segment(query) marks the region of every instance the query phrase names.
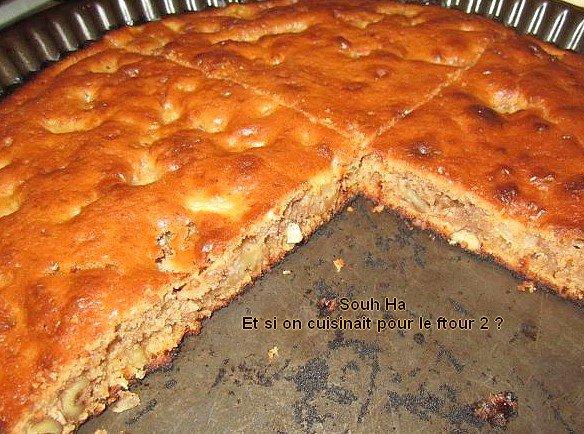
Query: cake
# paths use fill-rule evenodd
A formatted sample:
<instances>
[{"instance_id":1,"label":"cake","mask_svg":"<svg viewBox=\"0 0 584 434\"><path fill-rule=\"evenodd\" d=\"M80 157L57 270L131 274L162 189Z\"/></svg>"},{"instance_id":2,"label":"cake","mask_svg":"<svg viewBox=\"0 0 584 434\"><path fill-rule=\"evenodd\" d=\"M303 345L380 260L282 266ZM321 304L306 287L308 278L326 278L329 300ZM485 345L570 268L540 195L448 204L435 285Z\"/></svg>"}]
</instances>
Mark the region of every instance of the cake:
<instances>
[{"instance_id":1,"label":"cake","mask_svg":"<svg viewBox=\"0 0 584 434\"><path fill-rule=\"evenodd\" d=\"M399 211L419 226L432 228L452 243L493 258L522 275L548 285L562 296L576 300L584 298L584 59L524 36L484 19L434 7L361 0L278 0L182 15L110 33L103 40L51 66L0 103L0 432L66 433L103 408L150 368L165 362L186 333L197 333L203 320L236 296L251 282L359 194Z\"/></svg>"}]
</instances>

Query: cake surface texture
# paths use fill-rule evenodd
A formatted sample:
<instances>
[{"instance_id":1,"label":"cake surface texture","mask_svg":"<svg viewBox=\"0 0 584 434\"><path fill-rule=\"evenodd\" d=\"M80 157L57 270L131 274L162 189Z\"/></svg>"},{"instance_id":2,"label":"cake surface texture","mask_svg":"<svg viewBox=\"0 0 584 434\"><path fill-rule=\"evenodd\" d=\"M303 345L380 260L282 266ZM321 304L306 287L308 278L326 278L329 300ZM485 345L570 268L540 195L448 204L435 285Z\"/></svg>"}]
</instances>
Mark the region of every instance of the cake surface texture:
<instances>
[{"instance_id":1,"label":"cake surface texture","mask_svg":"<svg viewBox=\"0 0 584 434\"><path fill-rule=\"evenodd\" d=\"M187 14L112 32L103 40L51 66L0 103L0 432L51 433L69 432L93 414L99 413L146 370L164 362L186 333L198 331L202 322L360 193L393 208L421 227L430 227L457 245L494 258L516 272L546 284L565 297L581 301L584 291L584 58L525 37L488 20L440 8L373 0L276 0Z\"/></svg>"}]
</instances>

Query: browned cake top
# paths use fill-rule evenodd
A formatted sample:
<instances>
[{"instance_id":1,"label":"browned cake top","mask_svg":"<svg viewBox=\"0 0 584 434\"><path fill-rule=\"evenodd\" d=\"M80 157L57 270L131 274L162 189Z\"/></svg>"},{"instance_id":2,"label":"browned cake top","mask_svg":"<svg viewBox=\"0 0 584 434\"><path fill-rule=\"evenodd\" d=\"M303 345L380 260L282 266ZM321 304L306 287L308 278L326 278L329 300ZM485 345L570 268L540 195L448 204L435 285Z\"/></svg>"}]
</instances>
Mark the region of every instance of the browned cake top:
<instances>
[{"instance_id":1,"label":"browned cake top","mask_svg":"<svg viewBox=\"0 0 584 434\"><path fill-rule=\"evenodd\" d=\"M406 162L420 171L455 182L463 189L469 189L503 212L534 226L581 231L584 226L584 103L584 61L575 55L563 53L565 62L549 54L536 45L530 45L518 38L510 38L487 49L477 64L463 73L455 84L443 90L438 96L403 119L392 129L375 140L372 145L374 150L384 156Z\"/></svg>"},{"instance_id":2,"label":"browned cake top","mask_svg":"<svg viewBox=\"0 0 584 434\"><path fill-rule=\"evenodd\" d=\"M131 51L155 53L199 69L212 76L233 80L272 96L284 104L301 110L310 117L351 136L367 137L391 126L394 121L433 95L438 90L455 78L460 69L472 65L491 41L503 37L507 32L491 22L434 8L355 0L328 0L316 2L300 2L285 0L280 2L231 7L221 11L178 17L140 28L131 28L111 36L112 43Z\"/></svg>"},{"instance_id":3,"label":"browned cake top","mask_svg":"<svg viewBox=\"0 0 584 434\"><path fill-rule=\"evenodd\" d=\"M451 179L525 222L548 228L584 229L582 195L584 187L583 62L580 57L540 46L486 20L438 8L399 5L385 1L268 2L186 15L112 33L104 41L55 65L0 105L0 425L10 426L37 397L37 390L61 366L88 350L98 337L130 317L134 311L161 298L165 287L205 267L209 259L293 190L351 161L361 149L370 149ZM175 234L172 257L166 257L158 240L167 230Z\"/></svg>"}]
</instances>

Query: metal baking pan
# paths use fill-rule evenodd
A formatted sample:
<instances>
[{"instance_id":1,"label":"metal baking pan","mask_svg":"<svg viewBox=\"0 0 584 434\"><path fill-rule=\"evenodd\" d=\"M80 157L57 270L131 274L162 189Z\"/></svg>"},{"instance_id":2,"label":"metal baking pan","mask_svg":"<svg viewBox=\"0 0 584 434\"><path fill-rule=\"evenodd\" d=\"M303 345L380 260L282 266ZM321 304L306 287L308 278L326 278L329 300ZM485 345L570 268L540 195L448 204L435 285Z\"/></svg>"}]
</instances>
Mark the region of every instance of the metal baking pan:
<instances>
[{"instance_id":1,"label":"metal baking pan","mask_svg":"<svg viewBox=\"0 0 584 434\"><path fill-rule=\"evenodd\" d=\"M373 204L360 198L315 234L309 241L266 274L241 297L207 321L200 336L186 338L174 362L130 386L141 399L139 406L118 415L110 409L86 422L78 432L91 434L102 428L109 433L276 432L449 432L454 433L501 432L474 414L475 403L493 393L510 390L518 398L518 415L509 421L507 433L583 433L582 391L584 387L583 307L560 298L541 288L531 295L516 290L521 279L492 262L464 252L427 232L412 228L395 214L372 212ZM200 0L80 0L48 9L0 31L0 87L6 94L42 68L97 39L110 29L155 20L167 15L224 5L223 0L211 4ZM406 310L371 314L388 319L429 318L489 318L489 330L421 331L413 330L369 331L242 331L243 316L313 319L321 315L320 300L342 297L357 299L394 297L405 302ZM523 0L444 1L443 6L480 14L579 53L584 53L584 10L559 2ZM346 265L337 273L332 260L343 258ZM355 317L360 314L335 312L331 315ZM493 320L502 318L499 328Z\"/></svg>"},{"instance_id":2,"label":"metal baking pan","mask_svg":"<svg viewBox=\"0 0 584 434\"><path fill-rule=\"evenodd\" d=\"M0 95L4 94L44 67L48 63L53 62L93 41L100 39L106 31L126 25L134 25L163 18L164 16L197 11L210 7L221 7L240 0L82 0L67 2L42 11L3 30L0 36ZM584 54L584 9L560 1L540 0L430 0L430 2L484 16L514 28L519 32L532 35L561 47ZM36 8L39 2L30 2Z\"/></svg>"},{"instance_id":3,"label":"metal baking pan","mask_svg":"<svg viewBox=\"0 0 584 434\"><path fill-rule=\"evenodd\" d=\"M496 264L460 250L428 232L413 229L394 213L374 213L374 204L360 198L351 205L353 210L339 214L238 298L206 322L200 335L186 338L172 364L148 375L129 389L140 397L141 405L117 415L110 409L82 425L79 434L92 434L103 428L110 434L125 433L420 433L584 433L584 413L582 409L584 308L541 289L532 294L517 291L520 280ZM263 319L300 319L305 323L320 316L319 300L343 297L359 299L394 297L405 302L406 310L369 313L372 318L402 319L433 318L489 318L489 330L453 331L428 330L342 331L242 330L242 317L253 316ZM475 402L500 391L511 391L518 399L518 416L510 420L505 432L474 416ZM358 318L362 313L341 311L339 307L330 317ZM346 265L337 273L332 261L342 257ZM494 321L501 316L500 330Z\"/></svg>"}]
</instances>

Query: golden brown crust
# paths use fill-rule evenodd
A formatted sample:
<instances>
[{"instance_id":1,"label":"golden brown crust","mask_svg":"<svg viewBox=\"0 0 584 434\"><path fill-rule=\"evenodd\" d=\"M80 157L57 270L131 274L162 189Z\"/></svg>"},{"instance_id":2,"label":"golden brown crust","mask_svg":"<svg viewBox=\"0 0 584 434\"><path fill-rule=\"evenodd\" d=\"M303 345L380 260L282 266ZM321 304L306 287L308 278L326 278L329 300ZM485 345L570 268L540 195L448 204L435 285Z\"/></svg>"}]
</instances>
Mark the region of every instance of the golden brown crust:
<instances>
[{"instance_id":1,"label":"golden brown crust","mask_svg":"<svg viewBox=\"0 0 584 434\"><path fill-rule=\"evenodd\" d=\"M372 144L374 151L386 158L402 160L420 169L452 181L480 196L502 212L533 227L581 231L584 227L584 172L583 168L584 146L584 106L581 101L584 90L584 62L578 58L575 65L564 63L546 53L536 45L529 45L519 38L510 38L503 43L496 43L489 47L476 65L463 72L456 83L444 90L435 98L405 118Z\"/></svg>"},{"instance_id":2,"label":"golden brown crust","mask_svg":"<svg viewBox=\"0 0 584 434\"><path fill-rule=\"evenodd\" d=\"M584 62L581 57L532 41L488 21L453 11L379 1L344 0L304 1L281 0L186 15L112 33L105 40L53 66L0 104L0 422L7 431L33 416L63 371L127 320L163 299L174 284L192 279L221 257L227 246L307 184L350 176L366 153L442 180L442 188L471 193L501 214L533 232L554 234L560 239L582 242L584 226L584 149ZM172 331L173 346L189 326ZM209 306L211 311L228 302L220 299ZM583 292L576 286L567 293L574 298ZM362 182L355 189L370 191Z\"/></svg>"},{"instance_id":3,"label":"golden brown crust","mask_svg":"<svg viewBox=\"0 0 584 434\"><path fill-rule=\"evenodd\" d=\"M96 339L132 315L132 307L155 302L163 295L162 287L204 268L211 257L220 255L225 244L268 211L285 196L320 173L342 167L354 154L349 142L333 132L306 120L303 116L233 84L204 78L202 74L161 59L108 50L84 59L47 81L47 87L33 98L22 100L18 107L7 104L0 120L5 165L0 172L0 188L3 193L0 245L0 271L1 341L0 407L3 423L9 425L24 407L34 401L33 387L42 387L59 368L91 345ZM166 246L165 233L174 234Z\"/></svg>"},{"instance_id":4,"label":"golden brown crust","mask_svg":"<svg viewBox=\"0 0 584 434\"><path fill-rule=\"evenodd\" d=\"M284 104L301 110L311 118L351 136L367 137L387 127L452 80L460 69L472 65L491 41L504 37L507 33L492 23L460 13L445 13L438 9L384 2L326 0L322 2L281 2L230 8L218 13L179 17L141 30L132 29L112 35L109 41L127 50L159 54L182 64L200 69L210 76L232 80L271 96Z\"/></svg>"}]
</instances>

